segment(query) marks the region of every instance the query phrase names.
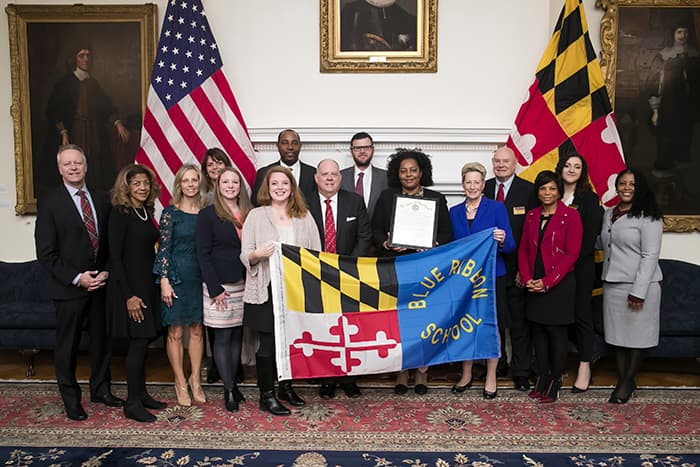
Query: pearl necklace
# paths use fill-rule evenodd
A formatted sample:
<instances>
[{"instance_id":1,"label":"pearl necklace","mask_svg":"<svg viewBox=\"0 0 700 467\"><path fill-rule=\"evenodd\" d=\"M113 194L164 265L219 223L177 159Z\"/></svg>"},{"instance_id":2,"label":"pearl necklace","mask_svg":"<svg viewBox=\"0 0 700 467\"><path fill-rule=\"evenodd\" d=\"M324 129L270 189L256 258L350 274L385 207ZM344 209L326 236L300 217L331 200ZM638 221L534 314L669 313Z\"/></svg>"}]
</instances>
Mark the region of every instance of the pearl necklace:
<instances>
[{"instance_id":1,"label":"pearl necklace","mask_svg":"<svg viewBox=\"0 0 700 467\"><path fill-rule=\"evenodd\" d=\"M143 210L143 218L141 215L138 210L134 207L132 207L132 208L138 217L140 219L143 221L147 221L148 219L148 214L146 208L144 207L140 208Z\"/></svg>"}]
</instances>

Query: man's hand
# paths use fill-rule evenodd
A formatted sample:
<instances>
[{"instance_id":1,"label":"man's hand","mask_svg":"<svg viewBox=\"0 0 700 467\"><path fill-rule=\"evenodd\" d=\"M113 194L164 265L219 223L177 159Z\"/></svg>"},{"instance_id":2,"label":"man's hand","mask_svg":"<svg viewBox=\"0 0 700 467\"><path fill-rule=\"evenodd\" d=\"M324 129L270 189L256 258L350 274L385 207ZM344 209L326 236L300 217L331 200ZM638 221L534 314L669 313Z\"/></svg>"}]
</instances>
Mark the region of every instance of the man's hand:
<instances>
[{"instance_id":1,"label":"man's hand","mask_svg":"<svg viewBox=\"0 0 700 467\"><path fill-rule=\"evenodd\" d=\"M85 271L81 273L78 285L90 291L96 290L103 286L104 286L106 279L105 272L100 273L99 271L96 270L92 271Z\"/></svg>"}]
</instances>

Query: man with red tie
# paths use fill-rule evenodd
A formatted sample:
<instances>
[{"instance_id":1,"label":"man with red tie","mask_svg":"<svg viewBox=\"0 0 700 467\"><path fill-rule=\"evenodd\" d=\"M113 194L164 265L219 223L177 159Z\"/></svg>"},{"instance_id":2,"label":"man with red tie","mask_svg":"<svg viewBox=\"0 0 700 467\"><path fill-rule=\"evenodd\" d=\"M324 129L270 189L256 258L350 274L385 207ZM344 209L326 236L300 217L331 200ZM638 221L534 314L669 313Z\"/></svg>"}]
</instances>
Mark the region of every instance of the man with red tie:
<instances>
[{"instance_id":1,"label":"man with red tie","mask_svg":"<svg viewBox=\"0 0 700 467\"><path fill-rule=\"evenodd\" d=\"M370 222L364 202L360 196L353 192L340 189L341 185L341 175L337 162L330 159L324 159L318 164L315 176L318 191L315 196L308 194L307 199L309 210L315 221L320 234L323 251L350 256L366 256L369 250L372 232ZM354 377L340 378L340 385L348 397L354 398L360 396L360 392ZM335 396L336 378L327 378L322 381L319 395L326 400Z\"/></svg>"},{"instance_id":2,"label":"man with red tie","mask_svg":"<svg viewBox=\"0 0 700 467\"><path fill-rule=\"evenodd\" d=\"M370 221L371 221L377 201L381 192L388 187L387 171L377 167L371 163L374 155L374 146L372 137L367 132L359 132L352 136L350 143L350 150L353 160L353 166L343 169L341 172L342 179L341 184L341 189L348 191L353 191L359 195L364 199Z\"/></svg>"},{"instance_id":3,"label":"man with red tie","mask_svg":"<svg viewBox=\"0 0 700 467\"><path fill-rule=\"evenodd\" d=\"M495 177L485 181L484 196L504 203L508 212L509 222L516 244L519 243L526 212L534 207L536 202L532 183L520 178L515 174L516 160L514 152L509 147L501 147L495 151L492 160L493 170ZM529 377L531 370L532 355L529 328L525 315L524 302L524 289L515 286L515 280L517 272L517 248L515 253L504 256L509 278L508 289L508 305L511 324L510 330L511 344L511 357L510 366L515 388L522 391L526 391L530 389ZM502 353L498 374L501 376L507 373L507 365L504 351Z\"/></svg>"},{"instance_id":4,"label":"man with red tie","mask_svg":"<svg viewBox=\"0 0 700 467\"><path fill-rule=\"evenodd\" d=\"M67 144L59 148L57 159L58 167L63 183L39 202L35 231L35 239L37 258L50 275L49 292L55 304L57 325L56 344L54 353L56 377L68 419L79 421L86 419L87 415L81 404L81 390L75 375L77 352L85 319L88 323L90 367L90 400L113 407L123 406L123 400L112 395L110 370L111 344L107 336L105 308L105 289L108 273L105 269L108 257L107 244L107 223L110 210L108 194L86 186L87 161L81 146Z\"/></svg>"}]
</instances>

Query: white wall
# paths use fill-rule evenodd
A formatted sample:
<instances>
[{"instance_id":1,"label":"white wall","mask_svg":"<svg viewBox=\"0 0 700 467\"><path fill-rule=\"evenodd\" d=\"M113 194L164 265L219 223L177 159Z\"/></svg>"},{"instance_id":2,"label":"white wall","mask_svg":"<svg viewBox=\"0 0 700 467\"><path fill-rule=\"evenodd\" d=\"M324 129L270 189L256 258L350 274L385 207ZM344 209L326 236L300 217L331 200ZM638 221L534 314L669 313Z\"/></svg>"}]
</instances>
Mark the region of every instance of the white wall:
<instances>
[{"instance_id":1,"label":"white wall","mask_svg":"<svg viewBox=\"0 0 700 467\"><path fill-rule=\"evenodd\" d=\"M208 17L220 48L228 76L263 162L274 155L270 142L279 129L290 127L300 130L308 154L313 159L338 153L353 132L367 129L385 138L384 154L400 142L430 145L431 150L447 154L436 164L436 173L450 183L437 185L453 192L452 175L467 158L484 159L496 143L505 139L561 8L562 0L494 0L487 2L440 0L438 18L438 72L433 74L319 74L319 4L317 0L294 1L284 0L204 0ZM0 151L0 260L11 261L27 260L35 257L33 242L34 218L14 216L15 183L12 123L9 112L11 99L9 50L7 21L0 21L0 69L5 70L0 87L0 113L0 140L5 142ZM700 233L688 234L666 234L662 255L700 263ZM585 0L591 32L596 47L601 13L594 10L594 0ZM57 3L46 0L14 0L15 4ZM87 4L114 4L114 0L83 0ZM161 24L166 0L157 0ZM9 2L1 1L2 10ZM144 3L136 1L118 3Z\"/></svg>"}]
</instances>

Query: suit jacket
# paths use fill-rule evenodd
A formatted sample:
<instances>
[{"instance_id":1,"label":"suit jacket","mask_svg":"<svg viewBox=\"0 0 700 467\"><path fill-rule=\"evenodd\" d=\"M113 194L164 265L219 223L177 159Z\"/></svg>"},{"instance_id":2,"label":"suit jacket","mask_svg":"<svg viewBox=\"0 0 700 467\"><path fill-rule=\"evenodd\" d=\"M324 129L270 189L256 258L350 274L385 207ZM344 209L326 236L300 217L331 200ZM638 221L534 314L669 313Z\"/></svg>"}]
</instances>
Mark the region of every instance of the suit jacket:
<instances>
[{"instance_id":1,"label":"suit jacket","mask_svg":"<svg viewBox=\"0 0 700 467\"><path fill-rule=\"evenodd\" d=\"M369 201L367 205L367 211L370 221L372 218L377 201L382 191L388 188L388 176L386 170L371 166L372 176L370 190ZM341 170L341 174L342 178L341 183L341 189L353 192L355 191L355 167L354 165L345 169Z\"/></svg>"},{"instance_id":2,"label":"suit jacket","mask_svg":"<svg viewBox=\"0 0 700 467\"><path fill-rule=\"evenodd\" d=\"M567 207L563 202L558 201L557 210L551 217L540 242L539 235L542 207L538 206L527 213L523 227L523 231L518 251L518 262L520 277L523 283L533 279L535 261L537 256L538 244L544 267L545 275L541 279L546 287L551 288L557 285L568 273L573 271L581 249L582 233L582 226L579 214L574 209Z\"/></svg>"},{"instance_id":3,"label":"suit jacket","mask_svg":"<svg viewBox=\"0 0 700 467\"><path fill-rule=\"evenodd\" d=\"M501 277L507 273L503 255L516 252L516 246L510 226L504 204L483 197L475 216L470 226L466 218L466 201L452 207L449 212L455 239L465 237L474 233L489 229L500 228L506 232L505 240L502 245L498 249L496 263L496 276Z\"/></svg>"},{"instance_id":4,"label":"suit jacket","mask_svg":"<svg viewBox=\"0 0 700 467\"><path fill-rule=\"evenodd\" d=\"M300 161L300 176L297 182L300 190L305 197L308 197L308 194L316 192L317 188L314 176L316 172L315 168ZM252 202L254 206L258 207L257 198L257 194L268 170L272 167L281 165L280 161L261 168L257 171L252 193Z\"/></svg>"},{"instance_id":5,"label":"suit jacket","mask_svg":"<svg viewBox=\"0 0 700 467\"><path fill-rule=\"evenodd\" d=\"M371 242L371 224L362 198L357 194L342 189L338 192L337 201L336 224L336 252L341 255L354 256L367 256ZM324 234L325 230L325 204L322 207L318 193L314 196L310 194L307 200L309 207L318 229L323 250L326 249Z\"/></svg>"},{"instance_id":6,"label":"suit jacket","mask_svg":"<svg viewBox=\"0 0 700 467\"><path fill-rule=\"evenodd\" d=\"M603 217L601 236L605 258L603 265L602 280L608 282L632 283L629 294L645 300L649 284L662 280L662 273L658 263L663 231L663 222L649 217L634 218L624 215L612 224L612 210L608 209Z\"/></svg>"},{"instance_id":7,"label":"suit jacket","mask_svg":"<svg viewBox=\"0 0 700 467\"><path fill-rule=\"evenodd\" d=\"M104 270L109 255L107 237L110 205L107 193L88 187L94 206L99 238L98 255L95 259L90 240L83 220L75 205L67 188L62 184L39 202L35 230L35 241L37 257L42 266L50 273L51 280L49 293L53 299L60 300L80 298L88 294L87 290L81 287L77 287L71 283L78 274L88 270Z\"/></svg>"},{"instance_id":8,"label":"suit jacket","mask_svg":"<svg viewBox=\"0 0 700 467\"><path fill-rule=\"evenodd\" d=\"M508 215L510 225L516 245L519 244L526 213L538 205L535 195L533 184L525 180L515 176L504 202ZM511 279L514 279L518 269L517 258L516 252L511 253L503 256ZM484 194L487 198L495 199L496 195L496 179L492 178L485 181Z\"/></svg>"},{"instance_id":9,"label":"suit jacket","mask_svg":"<svg viewBox=\"0 0 700 467\"><path fill-rule=\"evenodd\" d=\"M417 251L409 249L401 253L398 253L384 248L383 243L388 238L387 234L391 228L392 213L395 196L402 193L401 187L395 188L390 187L382 192L379 199L372 219L373 239L374 244L380 256L393 256L414 253ZM443 245L453 240L453 236L452 227L445 197L439 192L423 188L424 198L430 199L434 199L438 201L438 218L436 240L438 245Z\"/></svg>"},{"instance_id":10,"label":"suit jacket","mask_svg":"<svg viewBox=\"0 0 700 467\"><path fill-rule=\"evenodd\" d=\"M209 296L214 297L222 293L224 289L221 284L228 283L234 283L245 277L245 269L240 260L241 242L235 227L232 223L220 219L216 214L214 206L208 206L200 211L197 218L196 233L196 245L197 257L203 280L206 284Z\"/></svg>"}]
</instances>

